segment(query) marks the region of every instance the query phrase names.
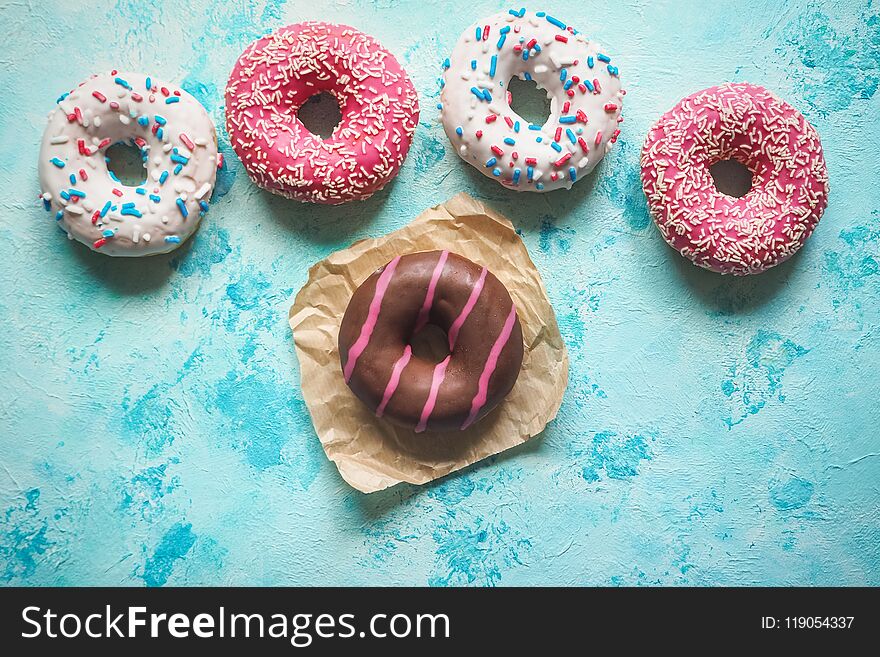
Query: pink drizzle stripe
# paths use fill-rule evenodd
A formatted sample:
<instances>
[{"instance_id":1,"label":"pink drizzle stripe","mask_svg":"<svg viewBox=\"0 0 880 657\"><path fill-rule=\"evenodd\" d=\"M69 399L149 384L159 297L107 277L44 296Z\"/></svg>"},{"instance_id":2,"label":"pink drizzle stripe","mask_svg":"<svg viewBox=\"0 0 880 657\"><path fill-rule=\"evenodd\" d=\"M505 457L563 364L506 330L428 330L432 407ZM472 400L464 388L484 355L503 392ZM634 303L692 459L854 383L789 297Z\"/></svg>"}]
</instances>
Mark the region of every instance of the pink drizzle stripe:
<instances>
[{"instance_id":1,"label":"pink drizzle stripe","mask_svg":"<svg viewBox=\"0 0 880 657\"><path fill-rule=\"evenodd\" d=\"M369 308L368 316L362 327L358 338L349 350L348 358L344 370L344 379L347 383L350 379L360 356L366 348L368 344L378 319L382 301L400 258L398 255L388 264L378 279L374 295Z\"/></svg>"},{"instance_id":2,"label":"pink drizzle stripe","mask_svg":"<svg viewBox=\"0 0 880 657\"><path fill-rule=\"evenodd\" d=\"M414 331L414 334L419 332L425 325L429 318L430 311L432 307L435 294L436 287L441 275L449 253L449 250L443 250L433 271L424 302L419 314Z\"/></svg>"},{"instance_id":3,"label":"pink drizzle stripe","mask_svg":"<svg viewBox=\"0 0 880 657\"><path fill-rule=\"evenodd\" d=\"M487 268L483 267L480 276L471 293L470 296L460 314L453 323L448 332L449 345L449 349L452 350L456 343L459 332L477 302L484 285L487 272Z\"/></svg>"},{"instance_id":4,"label":"pink drizzle stripe","mask_svg":"<svg viewBox=\"0 0 880 657\"><path fill-rule=\"evenodd\" d=\"M419 422L415 429L416 433L423 432L426 428L427 422L434 409L440 386L445 378L445 372L451 358L451 354L442 361L436 365L434 369L431 387L428 397L423 408Z\"/></svg>"},{"instance_id":5,"label":"pink drizzle stripe","mask_svg":"<svg viewBox=\"0 0 880 657\"><path fill-rule=\"evenodd\" d=\"M378 418L382 416L387 405L394 394L398 386L402 372L409 362L412 355L412 349L410 345L406 345L403 354L395 363L392 370L391 376L385 389L382 400L375 413Z\"/></svg>"},{"instance_id":6,"label":"pink drizzle stripe","mask_svg":"<svg viewBox=\"0 0 880 657\"><path fill-rule=\"evenodd\" d=\"M474 422L479 412L487 402L489 380L497 366L501 352L509 340L512 333L517 314L514 304L511 309L501 332L492 347L479 380L477 393L473 399L469 416L460 428L464 430Z\"/></svg>"}]
</instances>

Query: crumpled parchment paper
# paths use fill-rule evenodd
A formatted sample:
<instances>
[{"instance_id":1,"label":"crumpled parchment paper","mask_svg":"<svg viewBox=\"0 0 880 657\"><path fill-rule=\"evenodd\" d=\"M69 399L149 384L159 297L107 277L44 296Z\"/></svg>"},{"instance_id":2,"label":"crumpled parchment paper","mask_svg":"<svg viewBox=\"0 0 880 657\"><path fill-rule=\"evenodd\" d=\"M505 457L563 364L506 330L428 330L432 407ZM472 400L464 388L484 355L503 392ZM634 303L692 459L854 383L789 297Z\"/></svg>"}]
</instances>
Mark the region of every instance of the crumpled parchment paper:
<instances>
[{"instance_id":1,"label":"crumpled parchment paper","mask_svg":"<svg viewBox=\"0 0 880 657\"><path fill-rule=\"evenodd\" d=\"M541 277L509 220L464 193L422 213L410 225L380 238L362 240L311 266L308 281L298 294L288 316L301 369L302 394L325 452L351 486L367 494L404 482L424 484L524 442L541 432L557 414L567 384L569 363L566 349ZM522 368L514 388L497 409L465 431L415 433L378 418L349 390L342 377L337 347L338 329L352 293L371 273L397 255L446 248L488 268L506 285L517 307L525 344Z\"/></svg>"}]
</instances>

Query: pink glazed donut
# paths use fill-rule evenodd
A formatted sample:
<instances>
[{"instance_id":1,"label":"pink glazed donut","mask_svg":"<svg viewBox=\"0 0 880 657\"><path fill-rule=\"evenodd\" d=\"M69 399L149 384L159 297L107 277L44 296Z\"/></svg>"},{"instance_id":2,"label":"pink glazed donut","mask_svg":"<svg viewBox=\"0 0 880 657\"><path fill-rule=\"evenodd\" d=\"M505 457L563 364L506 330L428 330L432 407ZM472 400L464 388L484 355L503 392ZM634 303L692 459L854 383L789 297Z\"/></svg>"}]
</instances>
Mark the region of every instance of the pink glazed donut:
<instances>
[{"instance_id":1,"label":"pink glazed donut","mask_svg":"<svg viewBox=\"0 0 880 657\"><path fill-rule=\"evenodd\" d=\"M234 66L226 90L226 122L232 145L252 180L264 189L299 201L330 204L366 199L382 188L397 174L407 154L419 116L418 97L411 81L396 59L373 38L349 26L318 22L305 22L284 27L250 44ZM342 119L327 140L311 133L297 118L298 111L310 97L322 92L331 93L339 103Z\"/></svg>"},{"instance_id":2,"label":"pink glazed donut","mask_svg":"<svg viewBox=\"0 0 880 657\"><path fill-rule=\"evenodd\" d=\"M641 179L653 219L667 242L696 265L716 272L743 275L763 272L792 256L810 235L827 207L828 174L818 133L796 109L762 87L746 83L731 83L703 90L683 99L651 127L641 153ZM708 168L717 162L733 159L743 164L752 172L752 189L739 199L717 191Z\"/></svg>"}]
</instances>

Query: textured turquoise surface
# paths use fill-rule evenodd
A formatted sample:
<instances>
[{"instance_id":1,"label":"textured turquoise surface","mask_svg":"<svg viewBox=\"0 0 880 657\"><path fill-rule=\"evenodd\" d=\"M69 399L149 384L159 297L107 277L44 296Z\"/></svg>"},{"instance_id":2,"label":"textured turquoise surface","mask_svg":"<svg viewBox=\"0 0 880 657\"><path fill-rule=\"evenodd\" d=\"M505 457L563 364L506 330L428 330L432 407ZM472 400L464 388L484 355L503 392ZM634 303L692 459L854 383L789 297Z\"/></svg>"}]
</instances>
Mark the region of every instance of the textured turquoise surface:
<instances>
[{"instance_id":1,"label":"textured turquoise surface","mask_svg":"<svg viewBox=\"0 0 880 657\"><path fill-rule=\"evenodd\" d=\"M508 5L471 0L441 3L352 0L297 2L4 2L5 37L0 73L0 182L5 206L0 227L0 430L0 581L9 584L624 584L880 584L880 376L880 195L878 191L880 14L877 1L822 3L793 1L737 2L551 2L543 6L607 45L628 90L621 141L599 168L570 192L518 196L485 179L456 158L436 120L438 66L469 22ZM570 382L559 417L537 440L427 487L402 486L366 497L348 488L323 454L302 401L286 312L311 263L354 240L386 233L459 191L467 191L513 218L544 278L572 359ZM407 67L420 93L423 116L409 157L396 183L367 202L336 208L306 206L268 195L250 184L220 131L228 163L201 231L174 255L115 261L67 241L37 203L36 157L46 115L58 94L93 72L115 67L137 69L181 82L223 124L222 92L232 63L249 41L274 27L304 19L343 21L377 36ZM831 180L830 206L812 238L793 260L761 276L731 280L696 269L667 247L649 220L638 178L638 151L649 125L680 97L727 80L763 83L799 108L822 134Z\"/></svg>"}]
</instances>

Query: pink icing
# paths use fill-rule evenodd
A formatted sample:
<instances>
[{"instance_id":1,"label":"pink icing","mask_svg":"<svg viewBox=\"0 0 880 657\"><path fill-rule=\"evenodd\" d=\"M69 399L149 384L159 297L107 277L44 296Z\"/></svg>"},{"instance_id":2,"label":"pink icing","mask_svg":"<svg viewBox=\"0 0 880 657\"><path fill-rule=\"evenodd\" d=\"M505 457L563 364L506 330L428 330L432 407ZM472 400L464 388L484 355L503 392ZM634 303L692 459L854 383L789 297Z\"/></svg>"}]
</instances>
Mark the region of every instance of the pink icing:
<instances>
[{"instance_id":1,"label":"pink icing","mask_svg":"<svg viewBox=\"0 0 880 657\"><path fill-rule=\"evenodd\" d=\"M641 178L653 219L667 242L696 265L718 272L741 275L760 272L791 257L811 234L827 206L828 174L818 133L796 109L762 87L744 82L711 87L685 98L659 119L649 132L641 153ZM708 168L718 161L736 159L753 171L752 189L742 198L728 196L716 190Z\"/></svg>"},{"instance_id":2,"label":"pink icing","mask_svg":"<svg viewBox=\"0 0 880 657\"><path fill-rule=\"evenodd\" d=\"M395 363L393 367L391 376L384 392L381 402L377 408L375 413L377 417L382 417L384 411L394 394L399 384L401 375L403 371L410 361L412 354L412 349L410 345L406 345L403 354Z\"/></svg>"},{"instance_id":3,"label":"pink icing","mask_svg":"<svg viewBox=\"0 0 880 657\"><path fill-rule=\"evenodd\" d=\"M349 350L344 372L344 379L347 383L350 379L359 358L368 345L379 316L383 299L394 272L400 259L399 255L388 263L377 281L373 299L371 301L367 318L362 327L358 338Z\"/></svg>"},{"instance_id":4,"label":"pink icing","mask_svg":"<svg viewBox=\"0 0 880 657\"><path fill-rule=\"evenodd\" d=\"M421 414L419 422L415 429L416 434L422 432L426 429L427 422L434 410L440 386L444 380L446 370L451 358L451 354L435 366L433 373L431 388Z\"/></svg>"},{"instance_id":5,"label":"pink icing","mask_svg":"<svg viewBox=\"0 0 880 657\"><path fill-rule=\"evenodd\" d=\"M453 323L448 332L449 350L453 350L457 340L458 335L461 329L477 302L484 285L487 273L487 269L483 266L480 276L460 314Z\"/></svg>"},{"instance_id":6,"label":"pink icing","mask_svg":"<svg viewBox=\"0 0 880 657\"><path fill-rule=\"evenodd\" d=\"M370 36L348 26L321 22L305 22L284 27L250 44L233 67L226 91L227 128L233 148L254 182L269 191L302 201L333 204L368 198L395 177L406 156L419 116L418 98L412 82L393 55ZM343 117L331 136L326 140L309 132L295 116L298 110L308 98L325 90L338 99Z\"/></svg>"},{"instance_id":7,"label":"pink icing","mask_svg":"<svg viewBox=\"0 0 880 657\"><path fill-rule=\"evenodd\" d=\"M417 333L427 324L432 306L437 284L442 274L443 269L449 254L449 250L443 250L433 271L429 284L425 299L421 308L413 333Z\"/></svg>"},{"instance_id":8,"label":"pink icing","mask_svg":"<svg viewBox=\"0 0 880 657\"><path fill-rule=\"evenodd\" d=\"M487 403L489 381L497 366L500 355L510 338L517 318L515 306L512 305L502 330L492 347L479 379L477 392L472 401L470 413L460 429L464 430L476 420L480 411Z\"/></svg>"}]
</instances>

